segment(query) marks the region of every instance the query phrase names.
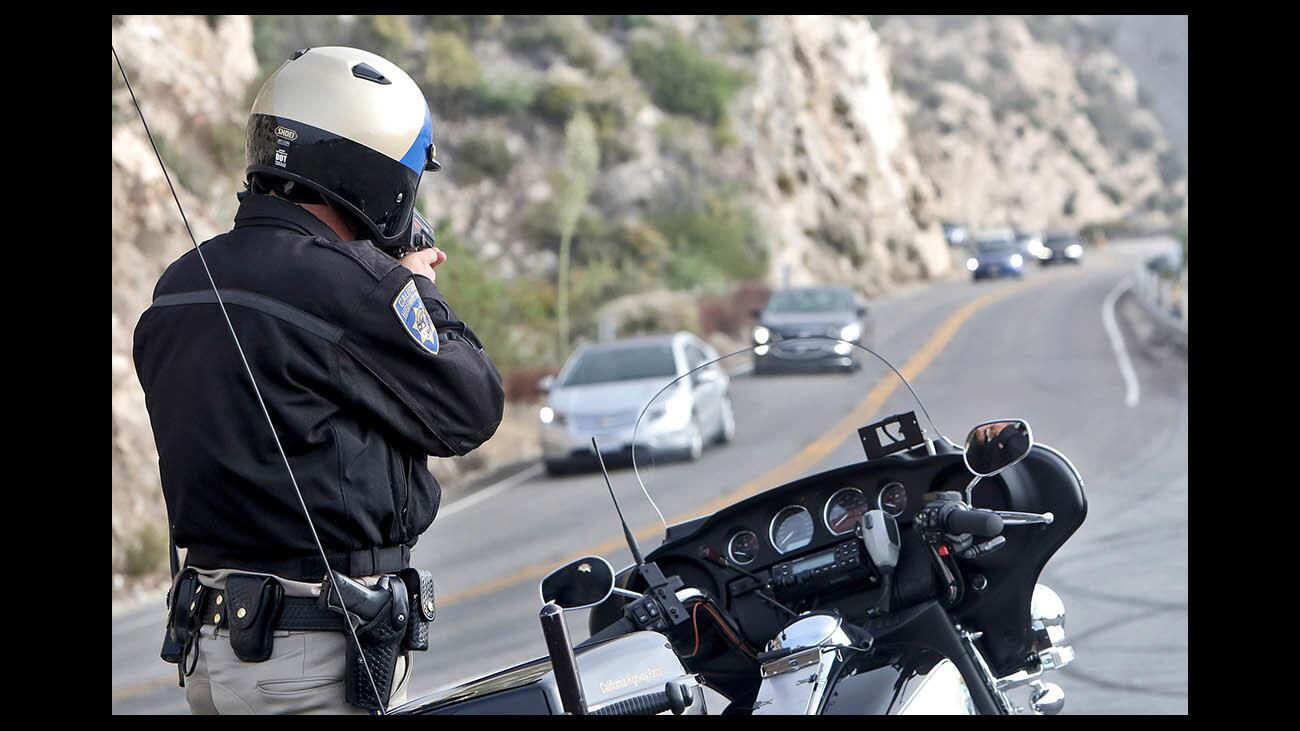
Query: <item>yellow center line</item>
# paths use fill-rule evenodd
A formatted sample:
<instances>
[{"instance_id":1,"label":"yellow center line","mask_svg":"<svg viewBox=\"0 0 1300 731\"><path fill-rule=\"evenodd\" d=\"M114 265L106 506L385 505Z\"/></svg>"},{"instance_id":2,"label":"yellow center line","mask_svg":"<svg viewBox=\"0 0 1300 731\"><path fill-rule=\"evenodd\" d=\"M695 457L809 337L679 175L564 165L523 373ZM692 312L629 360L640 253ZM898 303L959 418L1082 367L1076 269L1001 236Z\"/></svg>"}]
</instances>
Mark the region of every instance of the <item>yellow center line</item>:
<instances>
[{"instance_id":1,"label":"yellow center line","mask_svg":"<svg viewBox=\"0 0 1300 731\"><path fill-rule=\"evenodd\" d=\"M788 460L738 487L691 511L673 516L666 521L671 525L714 512L775 485L786 483L798 477L832 453L841 443L880 408L899 386L899 379L886 377L872 388L864 399L846 416ZM525 566L511 573L447 595L439 600L439 605L443 607L496 592L529 581L536 581L555 568L588 555L602 555L613 552L626 545L625 538L615 537L567 557ZM947 318L923 345L899 370L909 381L913 381L949 343L966 321L979 310L1017 290L1021 286L1012 286L990 292L965 304ZM639 541L662 535L662 524L655 522L641 527L634 532Z\"/></svg>"},{"instance_id":2,"label":"yellow center line","mask_svg":"<svg viewBox=\"0 0 1300 731\"><path fill-rule=\"evenodd\" d=\"M850 413L788 460L748 482L692 511L672 516L667 522L671 525L714 512L763 490L795 479L826 457L879 409L898 387L899 379L886 377L872 388L864 399ZM509 574L441 597L438 603L443 607L490 594L525 582L536 581L556 567L585 556L610 554L626 545L623 537L615 537L564 558L528 565ZM1027 286L1022 283L987 293L965 304L945 320L900 370L909 381L914 381L919 375L949 343L966 321L979 310ZM112 692L114 701L144 694L169 682L170 676L142 682ZM638 541L662 535L662 524L654 522L634 531Z\"/></svg>"}]
</instances>

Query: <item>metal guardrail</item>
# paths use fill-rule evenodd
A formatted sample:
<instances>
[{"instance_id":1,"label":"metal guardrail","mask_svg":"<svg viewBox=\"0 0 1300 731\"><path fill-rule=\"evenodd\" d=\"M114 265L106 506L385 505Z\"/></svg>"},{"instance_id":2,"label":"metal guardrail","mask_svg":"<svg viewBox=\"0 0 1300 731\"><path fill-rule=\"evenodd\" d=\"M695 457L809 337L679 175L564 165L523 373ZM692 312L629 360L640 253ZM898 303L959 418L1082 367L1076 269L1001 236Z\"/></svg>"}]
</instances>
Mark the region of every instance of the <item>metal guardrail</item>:
<instances>
[{"instance_id":1,"label":"metal guardrail","mask_svg":"<svg viewBox=\"0 0 1300 731\"><path fill-rule=\"evenodd\" d=\"M1151 263L1137 268L1134 291L1139 303L1147 312L1162 332L1166 334L1173 345L1187 353L1188 329L1188 299L1187 270L1183 269L1177 278L1165 276Z\"/></svg>"}]
</instances>

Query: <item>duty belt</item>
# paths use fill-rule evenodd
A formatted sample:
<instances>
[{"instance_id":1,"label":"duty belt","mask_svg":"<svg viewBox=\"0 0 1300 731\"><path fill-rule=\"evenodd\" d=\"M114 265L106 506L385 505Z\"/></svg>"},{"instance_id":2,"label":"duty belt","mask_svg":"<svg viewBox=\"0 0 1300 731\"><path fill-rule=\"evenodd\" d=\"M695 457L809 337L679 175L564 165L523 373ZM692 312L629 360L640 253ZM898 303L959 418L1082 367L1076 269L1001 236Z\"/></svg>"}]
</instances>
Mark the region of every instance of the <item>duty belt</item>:
<instances>
[{"instance_id":1,"label":"duty belt","mask_svg":"<svg viewBox=\"0 0 1300 731\"><path fill-rule=\"evenodd\" d=\"M216 550L201 544L193 544L188 547L186 564L190 566L220 567L273 575L292 580L318 583L326 572L319 555L308 555L297 558L245 560L227 555L225 551ZM346 576L371 576L398 572L410 566L410 547L405 545L377 547L353 551L328 554L330 568Z\"/></svg>"}]
</instances>

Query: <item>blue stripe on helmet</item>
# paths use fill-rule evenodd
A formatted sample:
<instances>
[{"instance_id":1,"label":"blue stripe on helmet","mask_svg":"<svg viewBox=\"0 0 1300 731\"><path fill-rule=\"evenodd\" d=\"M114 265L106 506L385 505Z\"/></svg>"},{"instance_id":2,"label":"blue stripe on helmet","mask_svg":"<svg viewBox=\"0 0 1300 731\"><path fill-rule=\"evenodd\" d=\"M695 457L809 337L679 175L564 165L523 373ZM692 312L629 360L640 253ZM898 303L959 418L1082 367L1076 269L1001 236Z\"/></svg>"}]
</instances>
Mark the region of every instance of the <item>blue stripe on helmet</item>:
<instances>
[{"instance_id":1,"label":"blue stripe on helmet","mask_svg":"<svg viewBox=\"0 0 1300 731\"><path fill-rule=\"evenodd\" d=\"M419 176L425 169L428 160L427 153L428 147L432 142L432 121L430 113L426 105L426 117L423 125L412 144L399 162L411 169Z\"/></svg>"}]
</instances>

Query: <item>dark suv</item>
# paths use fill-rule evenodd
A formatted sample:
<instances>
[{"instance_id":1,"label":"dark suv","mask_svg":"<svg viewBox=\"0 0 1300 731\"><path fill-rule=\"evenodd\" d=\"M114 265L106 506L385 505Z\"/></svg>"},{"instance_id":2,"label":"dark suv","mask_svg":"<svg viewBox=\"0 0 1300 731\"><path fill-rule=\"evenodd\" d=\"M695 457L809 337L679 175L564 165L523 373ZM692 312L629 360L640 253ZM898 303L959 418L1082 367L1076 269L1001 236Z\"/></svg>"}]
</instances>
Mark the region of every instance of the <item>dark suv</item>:
<instances>
[{"instance_id":1,"label":"dark suv","mask_svg":"<svg viewBox=\"0 0 1300 731\"><path fill-rule=\"evenodd\" d=\"M753 332L755 374L782 370L854 369L859 368L852 342L869 348L874 340L874 324L867 309L847 286L821 286L816 287L788 288L775 292L762 310L754 312L759 322ZM784 339L822 337L827 339L780 344Z\"/></svg>"}]
</instances>

